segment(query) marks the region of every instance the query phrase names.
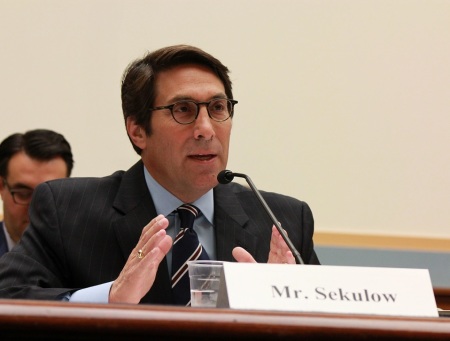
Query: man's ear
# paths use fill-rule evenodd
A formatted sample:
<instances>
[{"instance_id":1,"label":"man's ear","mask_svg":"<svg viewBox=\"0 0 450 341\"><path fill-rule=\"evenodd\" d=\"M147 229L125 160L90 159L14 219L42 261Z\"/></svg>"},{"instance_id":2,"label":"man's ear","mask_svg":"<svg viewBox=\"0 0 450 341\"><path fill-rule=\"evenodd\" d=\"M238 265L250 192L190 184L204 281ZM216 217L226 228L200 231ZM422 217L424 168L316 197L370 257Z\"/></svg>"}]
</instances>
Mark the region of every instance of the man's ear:
<instances>
[{"instance_id":1,"label":"man's ear","mask_svg":"<svg viewBox=\"0 0 450 341\"><path fill-rule=\"evenodd\" d=\"M4 180L1 176L0 179L0 197L3 201L3 190L5 189Z\"/></svg>"},{"instance_id":2,"label":"man's ear","mask_svg":"<svg viewBox=\"0 0 450 341\"><path fill-rule=\"evenodd\" d=\"M146 136L145 129L142 127L136 124L136 122L133 118L129 117L127 117L126 122L126 126L127 132L129 137L133 143L135 145L141 149L145 149L146 145Z\"/></svg>"}]
</instances>

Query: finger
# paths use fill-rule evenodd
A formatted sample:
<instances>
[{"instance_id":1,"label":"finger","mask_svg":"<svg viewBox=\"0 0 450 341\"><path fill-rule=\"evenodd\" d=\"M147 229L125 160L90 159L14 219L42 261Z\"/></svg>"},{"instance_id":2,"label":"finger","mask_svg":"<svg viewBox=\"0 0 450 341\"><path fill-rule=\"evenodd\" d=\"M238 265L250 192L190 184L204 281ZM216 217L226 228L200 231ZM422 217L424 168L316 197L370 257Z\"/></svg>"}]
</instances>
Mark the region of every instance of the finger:
<instances>
[{"instance_id":1,"label":"finger","mask_svg":"<svg viewBox=\"0 0 450 341\"><path fill-rule=\"evenodd\" d=\"M154 236L155 240L151 242L152 246L147 249L148 253L143 252L143 257L141 258L136 257L139 263L136 268L137 271L143 271L147 280L149 285L149 290L155 278L159 265L166 255L170 249L172 245L172 238L166 234L165 230L161 230Z\"/></svg>"},{"instance_id":2,"label":"finger","mask_svg":"<svg viewBox=\"0 0 450 341\"><path fill-rule=\"evenodd\" d=\"M270 244L270 248L271 252L272 252L280 256L280 255L289 250L289 249L283 238L278 230L275 226L272 226L272 232Z\"/></svg>"},{"instance_id":3,"label":"finger","mask_svg":"<svg viewBox=\"0 0 450 341\"><path fill-rule=\"evenodd\" d=\"M142 248L130 254L129 258L118 277L114 282L111 288L109 298L109 302L139 303L142 298L150 289L154 282L159 265L172 246L172 238L166 234L166 230L162 229L155 234Z\"/></svg>"},{"instance_id":4,"label":"finger","mask_svg":"<svg viewBox=\"0 0 450 341\"><path fill-rule=\"evenodd\" d=\"M165 233L167 232L163 229L157 232L149 239L142 246L141 242L137 245L141 244L140 248L135 248L130 255L131 261L137 262L139 267L144 269L146 274L151 274L154 266L158 267L160 262L162 261L172 246L173 242L172 238Z\"/></svg>"},{"instance_id":5,"label":"finger","mask_svg":"<svg viewBox=\"0 0 450 341\"><path fill-rule=\"evenodd\" d=\"M269 257L268 262L271 263L283 263L294 264L296 263L292 253L289 248L284 239L278 230L274 225L272 228L272 233L271 237Z\"/></svg>"},{"instance_id":6,"label":"finger","mask_svg":"<svg viewBox=\"0 0 450 341\"><path fill-rule=\"evenodd\" d=\"M151 220L144 228L141 234L141 236L136 246L133 250L130 256L134 255L140 250L146 249L148 253L152 248L145 245L152 239L152 237L160 231L164 230L168 227L169 223L167 218L162 215L158 215L158 216Z\"/></svg>"},{"instance_id":7,"label":"finger","mask_svg":"<svg viewBox=\"0 0 450 341\"><path fill-rule=\"evenodd\" d=\"M151 258L158 261L158 263L163 259L168 252L172 246L173 241L171 237L167 235L165 230L162 229L152 236L143 246L141 250L143 254L141 260L151 253L152 257ZM139 249L137 254L139 256Z\"/></svg>"},{"instance_id":8,"label":"finger","mask_svg":"<svg viewBox=\"0 0 450 341\"><path fill-rule=\"evenodd\" d=\"M285 253L285 263L290 264L296 264L296 262L295 258L290 250Z\"/></svg>"},{"instance_id":9,"label":"finger","mask_svg":"<svg viewBox=\"0 0 450 341\"><path fill-rule=\"evenodd\" d=\"M252 255L247 251L241 247L236 247L232 250L232 254L235 259L239 262L250 263L256 263L256 262Z\"/></svg>"},{"instance_id":10,"label":"finger","mask_svg":"<svg viewBox=\"0 0 450 341\"><path fill-rule=\"evenodd\" d=\"M270 248L271 252L273 249L274 251L278 249L279 247L279 239L281 236L281 235L276 227L273 224L272 229L272 233L270 243Z\"/></svg>"},{"instance_id":11,"label":"finger","mask_svg":"<svg viewBox=\"0 0 450 341\"><path fill-rule=\"evenodd\" d=\"M167 228L169 224L168 220L164 215L160 214L149 222L143 229L141 235L141 236L145 235L149 235L151 236L157 232L162 229L166 229Z\"/></svg>"}]
</instances>

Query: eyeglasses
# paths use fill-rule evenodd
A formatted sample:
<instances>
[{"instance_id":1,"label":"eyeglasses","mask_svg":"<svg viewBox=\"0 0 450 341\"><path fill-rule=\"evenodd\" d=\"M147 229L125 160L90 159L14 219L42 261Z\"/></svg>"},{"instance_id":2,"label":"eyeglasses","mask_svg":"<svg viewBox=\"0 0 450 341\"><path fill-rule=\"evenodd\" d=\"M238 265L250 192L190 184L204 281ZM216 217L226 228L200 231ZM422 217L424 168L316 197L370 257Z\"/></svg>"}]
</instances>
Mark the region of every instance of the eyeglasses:
<instances>
[{"instance_id":1,"label":"eyeglasses","mask_svg":"<svg viewBox=\"0 0 450 341\"><path fill-rule=\"evenodd\" d=\"M16 204L23 205L27 205L30 203L34 190L29 188L11 188L9 184L7 183L6 179L3 179L3 183L7 188L13 198L13 200Z\"/></svg>"},{"instance_id":2,"label":"eyeglasses","mask_svg":"<svg viewBox=\"0 0 450 341\"><path fill-rule=\"evenodd\" d=\"M201 105L205 105L207 109L208 114L211 119L217 122L221 122L225 121L231 117L233 117L234 111L234 105L238 103L238 101L230 99L214 99L208 102L198 102L187 100L176 102L170 105L151 108L150 111L169 109L173 118L177 123L185 125L192 123L197 119Z\"/></svg>"}]
</instances>

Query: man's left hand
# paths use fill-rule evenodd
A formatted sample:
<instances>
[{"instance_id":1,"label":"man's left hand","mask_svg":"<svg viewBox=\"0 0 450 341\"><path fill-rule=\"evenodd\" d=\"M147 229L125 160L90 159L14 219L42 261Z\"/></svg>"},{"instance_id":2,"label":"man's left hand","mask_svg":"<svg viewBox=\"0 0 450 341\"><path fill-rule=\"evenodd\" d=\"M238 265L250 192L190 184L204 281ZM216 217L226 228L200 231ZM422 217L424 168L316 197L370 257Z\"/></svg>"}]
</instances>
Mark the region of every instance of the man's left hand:
<instances>
[{"instance_id":1,"label":"man's left hand","mask_svg":"<svg viewBox=\"0 0 450 341\"><path fill-rule=\"evenodd\" d=\"M280 263L295 264L296 262L294 257L292 253L279 232L274 225L272 228L272 233L270 245L270 250L268 258L268 263ZM233 257L239 262L256 263L256 261L250 253L241 247L235 247L232 252Z\"/></svg>"}]
</instances>

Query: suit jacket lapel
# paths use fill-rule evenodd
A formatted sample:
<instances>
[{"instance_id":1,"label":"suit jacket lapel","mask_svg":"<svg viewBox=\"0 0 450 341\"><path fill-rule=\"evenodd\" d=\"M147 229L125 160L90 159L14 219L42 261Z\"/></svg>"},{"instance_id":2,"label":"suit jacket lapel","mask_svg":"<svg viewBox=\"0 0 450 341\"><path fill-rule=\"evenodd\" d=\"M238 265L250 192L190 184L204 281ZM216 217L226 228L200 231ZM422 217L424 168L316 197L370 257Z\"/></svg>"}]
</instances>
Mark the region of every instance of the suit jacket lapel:
<instances>
[{"instance_id":1,"label":"suit jacket lapel","mask_svg":"<svg viewBox=\"0 0 450 341\"><path fill-rule=\"evenodd\" d=\"M114 229L124 257L127 259L131 251L138 242L142 229L150 220L156 216L156 211L147 187L145 181L142 162L138 162L124 174L113 204L114 208L122 214L120 218L111 223Z\"/></svg>"},{"instance_id":2,"label":"suit jacket lapel","mask_svg":"<svg viewBox=\"0 0 450 341\"><path fill-rule=\"evenodd\" d=\"M233 190L235 184L219 185L214 189L214 221L216 232L216 247L217 257L219 260L234 261L232 254L232 249L237 246L241 246L254 255L257 247L257 237L251 234L245 228L250 224L249 217L243 209L237 196Z\"/></svg>"}]
</instances>

